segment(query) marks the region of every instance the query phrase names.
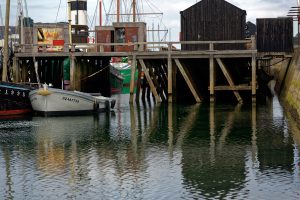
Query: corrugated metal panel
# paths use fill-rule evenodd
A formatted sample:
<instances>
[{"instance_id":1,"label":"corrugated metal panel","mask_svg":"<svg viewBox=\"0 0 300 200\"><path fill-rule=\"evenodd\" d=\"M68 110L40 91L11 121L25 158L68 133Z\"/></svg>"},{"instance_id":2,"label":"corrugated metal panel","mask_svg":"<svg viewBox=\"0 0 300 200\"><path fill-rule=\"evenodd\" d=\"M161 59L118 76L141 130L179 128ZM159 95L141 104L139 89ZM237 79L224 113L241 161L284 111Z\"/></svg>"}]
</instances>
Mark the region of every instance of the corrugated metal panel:
<instances>
[{"instance_id":1,"label":"corrugated metal panel","mask_svg":"<svg viewBox=\"0 0 300 200\"><path fill-rule=\"evenodd\" d=\"M291 18L265 18L263 19L257 19L257 48L259 52L293 52L293 19Z\"/></svg>"}]
</instances>

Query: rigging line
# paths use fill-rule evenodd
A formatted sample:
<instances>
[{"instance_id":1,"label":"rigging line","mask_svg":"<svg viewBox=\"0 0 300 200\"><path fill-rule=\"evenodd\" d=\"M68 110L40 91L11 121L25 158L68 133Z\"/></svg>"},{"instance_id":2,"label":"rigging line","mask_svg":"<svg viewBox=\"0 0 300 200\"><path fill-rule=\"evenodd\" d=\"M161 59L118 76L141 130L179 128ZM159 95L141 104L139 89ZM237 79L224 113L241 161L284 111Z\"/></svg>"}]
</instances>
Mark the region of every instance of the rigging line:
<instances>
[{"instance_id":1,"label":"rigging line","mask_svg":"<svg viewBox=\"0 0 300 200\"><path fill-rule=\"evenodd\" d=\"M60 0L57 12L56 16L55 23L57 23L57 20L59 13L61 5L61 0Z\"/></svg>"},{"instance_id":2,"label":"rigging line","mask_svg":"<svg viewBox=\"0 0 300 200\"><path fill-rule=\"evenodd\" d=\"M80 81L82 81L92 77L96 75L109 67L111 65L108 65L98 71L84 78L80 79Z\"/></svg>"},{"instance_id":3,"label":"rigging line","mask_svg":"<svg viewBox=\"0 0 300 200\"><path fill-rule=\"evenodd\" d=\"M94 14L91 24L92 25L89 27L93 27L94 19L95 21L95 25L96 23L96 16L97 14L99 1L97 1L97 2Z\"/></svg>"},{"instance_id":4,"label":"rigging line","mask_svg":"<svg viewBox=\"0 0 300 200\"><path fill-rule=\"evenodd\" d=\"M149 0L146 0L146 1L149 6L153 11L158 10L159 12L163 12ZM151 7L151 5L152 5L152 6ZM153 10L153 8L154 8L154 9Z\"/></svg>"},{"instance_id":5,"label":"rigging line","mask_svg":"<svg viewBox=\"0 0 300 200\"><path fill-rule=\"evenodd\" d=\"M113 0L112 0L110 4L108 12L106 12L106 16L105 15L106 19L106 23L104 24L108 25L110 16L108 15L107 14L109 14L111 12L113 5Z\"/></svg>"}]
</instances>

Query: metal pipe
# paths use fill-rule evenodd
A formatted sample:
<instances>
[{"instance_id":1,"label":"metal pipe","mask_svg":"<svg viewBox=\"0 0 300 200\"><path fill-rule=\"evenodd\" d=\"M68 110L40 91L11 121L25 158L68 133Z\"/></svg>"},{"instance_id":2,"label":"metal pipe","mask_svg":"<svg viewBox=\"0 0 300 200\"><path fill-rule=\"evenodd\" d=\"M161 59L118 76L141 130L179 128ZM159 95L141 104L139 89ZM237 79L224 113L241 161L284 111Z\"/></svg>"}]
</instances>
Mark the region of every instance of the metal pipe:
<instances>
[{"instance_id":1,"label":"metal pipe","mask_svg":"<svg viewBox=\"0 0 300 200\"><path fill-rule=\"evenodd\" d=\"M5 27L4 44L4 49L3 62L2 77L2 81L7 81L7 73L8 57L8 42L9 28L9 24L10 8L10 0L6 0L6 8L5 23Z\"/></svg>"}]
</instances>

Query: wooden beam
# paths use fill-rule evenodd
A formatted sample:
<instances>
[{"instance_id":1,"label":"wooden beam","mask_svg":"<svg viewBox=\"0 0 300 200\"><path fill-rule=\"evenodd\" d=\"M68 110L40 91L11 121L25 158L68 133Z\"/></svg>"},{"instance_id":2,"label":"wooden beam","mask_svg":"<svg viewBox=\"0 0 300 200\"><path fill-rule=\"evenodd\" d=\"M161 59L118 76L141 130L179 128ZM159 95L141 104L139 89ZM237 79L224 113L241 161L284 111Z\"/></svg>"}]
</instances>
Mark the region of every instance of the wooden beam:
<instances>
[{"instance_id":1,"label":"wooden beam","mask_svg":"<svg viewBox=\"0 0 300 200\"><path fill-rule=\"evenodd\" d=\"M71 90L75 90L76 88L76 76L75 61L75 56L71 55L70 58L70 88Z\"/></svg>"},{"instance_id":2,"label":"wooden beam","mask_svg":"<svg viewBox=\"0 0 300 200\"><path fill-rule=\"evenodd\" d=\"M141 80L142 72L141 67L139 63L139 62L136 61L136 63L138 71L137 83L136 90L136 96L135 100L138 104L140 99L140 94L142 86L142 78Z\"/></svg>"},{"instance_id":3,"label":"wooden beam","mask_svg":"<svg viewBox=\"0 0 300 200\"><path fill-rule=\"evenodd\" d=\"M215 88L215 70L214 59L213 55L211 55L209 61L209 65L210 81L210 102L214 102L215 100L215 90L214 92Z\"/></svg>"},{"instance_id":4,"label":"wooden beam","mask_svg":"<svg viewBox=\"0 0 300 200\"><path fill-rule=\"evenodd\" d=\"M251 61L252 69L252 102L256 102L256 84L257 86L256 77L256 55L254 54L252 54L252 63Z\"/></svg>"},{"instance_id":5,"label":"wooden beam","mask_svg":"<svg viewBox=\"0 0 300 200\"><path fill-rule=\"evenodd\" d=\"M16 82L20 82L20 66L19 59L15 57L13 57L13 82L18 83Z\"/></svg>"},{"instance_id":6,"label":"wooden beam","mask_svg":"<svg viewBox=\"0 0 300 200\"><path fill-rule=\"evenodd\" d=\"M225 90L226 92L226 90L231 91L246 90L250 90L248 91L252 90L252 86L240 85L236 85L234 86L216 86L215 85L214 90L223 91ZM210 90L210 86L208 89Z\"/></svg>"},{"instance_id":7,"label":"wooden beam","mask_svg":"<svg viewBox=\"0 0 300 200\"><path fill-rule=\"evenodd\" d=\"M139 59L139 61L141 65L144 72L144 74L149 84L151 92L152 92L154 96L157 103L160 103L161 101L152 80L151 79L151 78L144 62L143 59Z\"/></svg>"},{"instance_id":8,"label":"wooden beam","mask_svg":"<svg viewBox=\"0 0 300 200\"><path fill-rule=\"evenodd\" d=\"M173 102L173 87L172 82L173 84L172 75L173 77L172 72L172 60L170 52L168 55L168 70L167 74L168 78L168 102L171 103Z\"/></svg>"},{"instance_id":9,"label":"wooden beam","mask_svg":"<svg viewBox=\"0 0 300 200\"><path fill-rule=\"evenodd\" d=\"M136 60L136 55L134 54L133 56L131 70L130 86L130 98L129 103L131 104L133 103L134 95L135 78Z\"/></svg>"},{"instance_id":10,"label":"wooden beam","mask_svg":"<svg viewBox=\"0 0 300 200\"><path fill-rule=\"evenodd\" d=\"M178 68L183 76L187 84L195 99L197 103L200 103L201 101L199 96L196 91L195 87L193 85L190 79L192 79L191 76L189 76L182 65L178 59L175 59L175 62L178 67Z\"/></svg>"},{"instance_id":11,"label":"wooden beam","mask_svg":"<svg viewBox=\"0 0 300 200\"><path fill-rule=\"evenodd\" d=\"M234 87L235 86L233 81L223 62L222 62L220 58L218 58L216 59L220 67L228 82L231 87ZM243 101L241 97L237 91L233 91L239 103L242 103Z\"/></svg>"}]
</instances>

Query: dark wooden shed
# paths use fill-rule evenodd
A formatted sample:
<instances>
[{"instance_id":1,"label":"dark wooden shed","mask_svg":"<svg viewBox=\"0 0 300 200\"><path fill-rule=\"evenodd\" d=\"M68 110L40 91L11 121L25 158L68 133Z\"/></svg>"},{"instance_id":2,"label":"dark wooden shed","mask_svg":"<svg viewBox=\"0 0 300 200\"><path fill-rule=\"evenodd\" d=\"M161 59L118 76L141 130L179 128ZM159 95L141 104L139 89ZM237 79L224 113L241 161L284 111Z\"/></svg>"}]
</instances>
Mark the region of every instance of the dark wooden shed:
<instances>
[{"instance_id":1,"label":"dark wooden shed","mask_svg":"<svg viewBox=\"0 0 300 200\"><path fill-rule=\"evenodd\" d=\"M181 41L210 41L233 40L240 40L245 39L246 15L246 11L239 8L229 3L224 0L203 0L199 2L183 11L180 12L181 16ZM202 45L183 45L182 48L184 50L200 50L206 49L209 47ZM228 48L233 45L222 45L221 49Z\"/></svg>"},{"instance_id":2,"label":"dark wooden shed","mask_svg":"<svg viewBox=\"0 0 300 200\"><path fill-rule=\"evenodd\" d=\"M258 52L293 52L293 19L288 17L285 17L281 18L267 18L257 19L257 46Z\"/></svg>"}]
</instances>

